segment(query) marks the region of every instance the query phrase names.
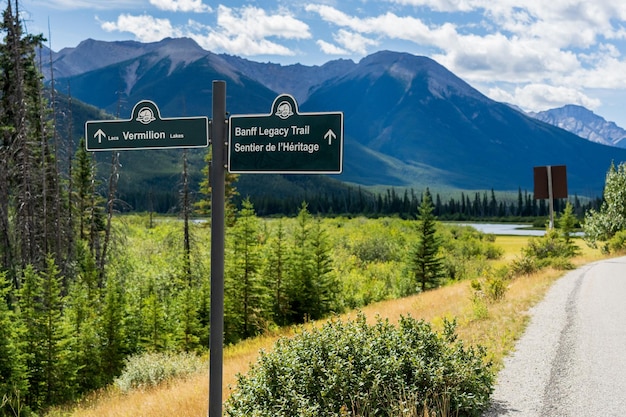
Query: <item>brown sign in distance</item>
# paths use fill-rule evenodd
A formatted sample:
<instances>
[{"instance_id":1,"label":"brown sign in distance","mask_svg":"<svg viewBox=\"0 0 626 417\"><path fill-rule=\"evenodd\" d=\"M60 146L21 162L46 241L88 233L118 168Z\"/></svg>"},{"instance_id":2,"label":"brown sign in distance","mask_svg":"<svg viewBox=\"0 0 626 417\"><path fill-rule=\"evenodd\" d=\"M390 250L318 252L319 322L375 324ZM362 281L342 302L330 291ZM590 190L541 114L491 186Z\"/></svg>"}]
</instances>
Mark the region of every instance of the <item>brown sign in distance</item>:
<instances>
[{"instance_id":1,"label":"brown sign in distance","mask_svg":"<svg viewBox=\"0 0 626 417\"><path fill-rule=\"evenodd\" d=\"M534 167L534 199L549 199L548 168L551 171L553 199L562 199L568 197L566 165L559 165L555 166L542 166Z\"/></svg>"}]
</instances>

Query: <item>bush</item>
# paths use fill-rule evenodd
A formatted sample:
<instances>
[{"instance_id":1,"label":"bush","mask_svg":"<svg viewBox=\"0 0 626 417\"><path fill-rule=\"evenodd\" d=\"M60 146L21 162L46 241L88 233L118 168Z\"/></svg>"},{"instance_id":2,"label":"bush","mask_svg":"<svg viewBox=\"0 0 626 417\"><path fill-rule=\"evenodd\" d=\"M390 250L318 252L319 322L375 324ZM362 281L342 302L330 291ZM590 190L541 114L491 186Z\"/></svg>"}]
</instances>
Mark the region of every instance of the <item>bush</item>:
<instances>
[{"instance_id":1,"label":"bush","mask_svg":"<svg viewBox=\"0 0 626 417\"><path fill-rule=\"evenodd\" d=\"M608 251L612 253L618 253L626 250L626 230L623 230L616 233L608 242Z\"/></svg>"},{"instance_id":2,"label":"bush","mask_svg":"<svg viewBox=\"0 0 626 417\"><path fill-rule=\"evenodd\" d=\"M511 266L511 272L514 276L525 275L529 275L537 271L539 268L535 259L535 258L527 255L523 255L522 257L517 258L512 261Z\"/></svg>"},{"instance_id":3,"label":"bush","mask_svg":"<svg viewBox=\"0 0 626 417\"><path fill-rule=\"evenodd\" d=\"M546 232L546 234L542 237L529 239L527 246L523 250L526 255L532 257L539 259L556 258L561 257L570 258L574 256L578 253L579 249L576 245L563 239L555 229Z\"/></svg>"},{"instance_id":4,"label":"bush","mask_svg":"<svg viewBox=\"0 0 626 417\"><path fill-rule=\"evenodd\" d=\"M146 388L153 387L177 377L182 377L187 376L206 367L206 363L194 354L188 353L179 353L166 352L162 353L145 353L133 356L126 359L124 369L122 373L113 383L123 392L127 392L135 388Z\"/></svg>"},{"instance_id":5,"label":"bush","mask_svg":"<svg viewBox=\"0 0 626 417\"><path fill-rule=\"evenodd\" d=\"M436 334L428 323L410 318L401 318L398 328L380 319L373 325L368 325L364 316L360 314L355 321L332 320L319 329L303 330L293 338L280 338L272 352L262 354L246 376L238 375L238 385L226 404L226 415L233 417L264 417L299 416L332 417L345 415L372 416L402 416L407 406L417 408L415 415L421 415L424 408L432 411L444 405L461 416L477 416L488 406L494 380L494 374L491 364L486 362L483 348L465 348L462 343L456 341L455 323L446 322L443 335Z\"/></svg>"}]
</instances>

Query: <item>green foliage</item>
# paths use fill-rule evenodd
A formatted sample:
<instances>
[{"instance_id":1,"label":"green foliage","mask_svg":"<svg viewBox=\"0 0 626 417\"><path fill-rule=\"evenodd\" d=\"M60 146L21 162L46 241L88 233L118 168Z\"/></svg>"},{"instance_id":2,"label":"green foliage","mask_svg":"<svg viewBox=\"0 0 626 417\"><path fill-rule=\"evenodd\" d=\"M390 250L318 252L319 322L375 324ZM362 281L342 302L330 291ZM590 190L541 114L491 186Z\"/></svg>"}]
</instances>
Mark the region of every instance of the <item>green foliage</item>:
<instances>
[{"instance_id":1,"label":"green foliage","mask_svg":"<svg viewBox=\"0 0 626 417\"><path fill-rule=\"evenodd\" d=\"M329 240L320 220L314 221L304 202L295 221L292 245L287 268L288 274L288 281L287 290L289 301L289 314L292 322L300 323L308 319L318 320L331 312L336 304L337 290L337 282L333 272Z\"/></svg>"},{"instance_id":2,"label":"green foliage","mask_svg":"<svg viewBox=\"0 0 626 417\"><path fill-rule=\"evenodd\" d=\"M436 234L436 219L433 213L434 209L430 194L428 190L424 195L419 211L418 221L416 227L416 232L418 240L412 250L410 264L411 271L419 287L424 291L429 287L433 287L437 286L442 275L442 262L439 253L440 242Z\"/></svg>"},{"instance_id":3,"label":"green foliage","mask_svg":"<svg viewBox=\"0 0 626 417\"><path fill-rule=\"evenodd\" d=\"M596 247L599 242L605 242L615 235L618 231L626 229L626 163L622 163L617 168L612 164L606 176L603 198L604 200L599 211L592 209L587 212L583 225L583 229L585 233L585 239L592 247Z\"/></svg>"},{"instance_id":4,"label":"green foliage","mask_svg":"<svg viewBox=\"0 0 626 417\"><path fill-rule=\"evenodd\" d=\"M121 391L126 392L136 388L150 388L173 379L187 376L196 372L206 367L206 362L196 355L191 353L160 352L162 353L146 353L128 357L124 362L124 368L120 376L115 379L114 383Z\"/></svg>"},{"instance_id":5,"label":"green foliage","mask_svg":"<svg viewBox=\"0 0 626 417\"><path fill-rule=\"evenodd\" d=\"M28 389L27 371L25 362L25 358L21 351L20 336L20 332L21 328L15 324L15 315L11 310L7 302L10 291L10 284L6 278L6 272L0 273L0 416L12 416L14 410L20 409L20 398L26 394Z\"/></svg>"},{"instance_id":6,"label":"green foliage","mask_svg":"<svg viewBox=\"0 0 626 417\"><path fill-rule=\"evenodd\" d=\"M527 245L523 250L524 256L535 259L539 267L552 266L562 269L571 269L570 264L566 260L575 256L578 252L578 248L571 240L567 240L560 235L558 231L553 229L547 231L545 235L539 238L530 238Z\"/></svg>"},{"instance_id":7,"label":"green foliage","mask_svg":"<svg viewBox=\"0 0 626 417\"><path fill-rule=\"evenodd\" d=\"M12 324L6 333L0 332L0 349L8 352L0 360L10 358L16 387L7 393L15 407L39 409L108 385L124 371L126 357L151 353L186 351L201 352L209 346L209 270L210 232L204 223L191 223L192 248L188 264L182 259L182 223L176 218L156 217L150 226L146 215L130 215L113 218L112 243L106 273L100 275L88 240L75 241L73 254L76 260L66 276L52 263L43 271L25 267L20 279L23 288L18 292L11 284L5 297L7 309L1 315ZM230 323L240 323L246 315L251 333L245 333L242 325L227 327L226 341L235 341L277 326L325 317L332 312L411 294L415 291L415 279L406 269L406 257L419 237L414 233L415 221L396 218L374 219L321 218L312 216L304 204L296 218L259 219L250 205L239 211L235 224L227 230L226 278L229 314L244 312L242 285L247 280L250 304L247 314ZM476 277L485 270L487 246L493 244L490 238L469 228L459 230L437 222L435 231L442 239L442 252L464 258L456 278ZM423 404L424 399L406 394L399 403ZM48 365L55 378L46 379L42 370ZM375 408L363 403L363 412L374 412ZM54 364L46 358L47 352L56 356ZM186 266L191 266L194 272L188 276ZM45 349L44 340L52 341ZM48 320L53 326L43 326Z\"/></svg>"},{"instance_id":8,"label":"green foliage","mask_svg":"<svg viewBox=\"0 0 626 417\"><path fill-rule=\"evenodd\" d=\"M227 341L232 341L241 338L248 338L258 334L264 329L269 318L269 311L270 299L269 290L263 283L261 272L261 238L259 220L255 215L252 204L246 200L229 235L229 260L225 280L225 327L227 331Z\"/></svg>"},{"instance_id":9,"label":"green foliage","mask_svg":"<svg viewBox=\"0 0 626 417\"><path fill-rule=\"evenodd\" d=\"M503 249L495 244L495 237L492 235L486 235L469 226L447 226L439 229L439 236L441 237L443 258L442 262L446 275L453 280L473 279L481 275L485 267L486 261L500 259L503 254Z\"/></svg>"},{"instance_id":10,"label":"green foliage","mask_svg":"<svg viewBox=\"0 0 626 417\"><path fill-rule=\"evenodd\" d=\"M614 253L618 253L623 252L626 248L626 230L619 231L608 241L607 246L609 252Z\"/></svg>"},{"instance_id":11,"label":"green foliage","mask_svg":"<svg viewBox=\"0 0 626 417\"><path fill-rule=\"evenodd\" d=\"M494 375L491 365L485 362L485 352L481 349L468 348L456 340L454 323L447 323L443 335L436 334L428 323L407 317L401 319L398 328L380 319L373 325L368 325L364 316L360 315L355 321L332 320L319 329L303 330L293 338L279 340L270 353L263 353L246 376L239 376L237 388L228 401L225 414L231 417L245 416L267 417L293 416L313 416L317 417L349 415L370 416L399 416L402 408L415 407L415 415L421 415L424 406L433 411L442 397L447 398L451 410L459 416L477 416L488 406L494 380Z\"/></svg>"},{"instance_id":12,"label":"green foliage","mask_svg":"<svg viewBox=\"0 0 626 417\"><path fill-rule=\"evenodd\" d=\"M568 201L562 214L559 218L557 222L558 230L563 238L567 244L571 243L572 235L575 229L578 220L573 213L573 207L569 201Z\"/></svg>"},{"instance_id":13,"label":"green foliage","mask_svg":"<svg viewBox=\"0 0 626 417\"><path fill-rule=\"evenodd\" d=\"M511 262L511 270L512 274L516 276L523 275L531 275L539 269L535 258L531 256L525 255L520 256L522 257L518 257Z\"/></svg>"},{"instance_id":14,"label":"green foliage","mask_svg":"<svg viewBox=\"0 0 626 417\"><path fill-rule=\"evenodd\" d=\"M472 289L472 305L475 318L479 320L486 319L489 315L488 306L504 299L506 294L511 276L511 272L507 266L502 267L494 270L490 268L483 273L480 277L472 280L470 285Z\"/></svg>"}]
</instances>

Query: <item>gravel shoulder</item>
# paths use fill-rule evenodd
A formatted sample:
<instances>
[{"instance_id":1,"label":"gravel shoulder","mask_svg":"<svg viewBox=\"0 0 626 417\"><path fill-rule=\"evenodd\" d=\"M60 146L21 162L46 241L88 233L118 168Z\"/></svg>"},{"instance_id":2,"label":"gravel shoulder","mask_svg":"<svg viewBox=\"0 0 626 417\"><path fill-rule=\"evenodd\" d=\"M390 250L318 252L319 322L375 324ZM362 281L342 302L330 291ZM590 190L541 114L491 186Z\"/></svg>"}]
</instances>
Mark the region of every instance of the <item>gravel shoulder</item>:
<instances>
[{"instance_id":1,"label":"gravel shoulder","mask_svg":"<svg viewBox=\"0 0 626 417\"><path fill-rule=\"evenodd\" d=\"M626 256L592 263L570 272L554 284L544 299L530 311L531 319L528 328L516 345L515 351L506 358L492 397L492 407L485 413L484 417L503 416L527 417L542 416L621 416L626 414L626 359L624 355L626 347Z\"/></svg>"}]
</instances>

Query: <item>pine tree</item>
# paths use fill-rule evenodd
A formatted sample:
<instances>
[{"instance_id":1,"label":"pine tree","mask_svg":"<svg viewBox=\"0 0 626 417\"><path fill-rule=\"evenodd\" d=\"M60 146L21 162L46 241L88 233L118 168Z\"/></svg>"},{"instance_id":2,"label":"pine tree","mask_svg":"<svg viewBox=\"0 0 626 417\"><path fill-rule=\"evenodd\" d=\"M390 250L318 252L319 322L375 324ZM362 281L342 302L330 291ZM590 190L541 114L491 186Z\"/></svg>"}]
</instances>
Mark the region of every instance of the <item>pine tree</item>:
<instances>
[{"instance_id":1,"label":"pine tree","mask_svg":"<svg viewBox=\"0 0 626 417\"><path fill-rule=\"evenodd\" d=\"M416 230L418 240L412 251L410 264L413 277L423 292L429 287L433 287L437 285L439 280L442 276L442 261L438 253L439 251L440 243L436 235L436 219L433 213L432 197L427 189L424 195L420 206Z\"/></svg>"},{"instance_id":2,"label":"pine tree","mask_svg":"<svg viewBox=\"0 0 626 417\"><path fill-rule=\"evenodd\" d=\"M19 408L20 399L26 395L28 387L27 372L24 355L21 350L20 336L24 333L21 329L19 320L16 320L16 314L10 309L7 301L10 295L12 287L10 283L6 278L6 272L0 273L0 416L19 415L17 411Z\"/></svg>"},{"instance_id":3,"label":"pine tree","mask_svg":"<svg viewBox=\"0 0 626 417\"><path fill-rule=\"evenodd\" d=\"M85 145L85 139L81 137L79 146L74 157L74 168L72 172L73 194L73 214L77 217L78 225L78 234L80 239L88 241L92 253L95 253L95 249L99 242L99 233L104 229L103 208L104 200L97 190L99 183L95 177L96 171L95 162L92 155L87 152Z\"/></svg>"},{"instance_id":4,"label":"pine tree","mask_svg":"<svg viewBox=\"0 0 626 417\"><path fill-rule=\"evenodd\" d=\"M24 341L24 351L26 355L29 374L29 390L27 400L28 405L34 409L57 404L72 398L75 392L74 384L76 371L75 359L71 350L67 348L71 340L62 317L64 301L61 294L61 279L58 268L52 258L48 257L46 261L46 269L40 273L36 271L29 265L23 272L23 286L20 291L20 316L25 330Z\"/></svg>"},{"instance_id":5,"label":"pine tree","mask_svg":"<svg viewBox=\"0 0 626 417\"><path fill-rule=\"evenodd\" d=\"M311 289L313 280L312 273L312 265L309 247L310 241L311 216L308 210L306 203L303 203L297 216L295 229L293 232L293 242L289 257L288 274L288 290L290 323L296 323L305 321L310 317L310 313L313 307L313 295Z\"/></svg>"},{"instance_id":6,"label":"pine tree","mask_svg":"<svg viewBox=\"0 0 626 417\"><path fill-rule=\"evenodd\" d=\"M336 304L337 295L340 291L339 282L333 274L333 269L330 245L327 234L322 225L321 219L318 217L314 223L311 232L311 252L313 264L312 277L313 277L311 290L313 297L313 302L310 317L315 320L322 318L332 311Z\"/></svg>"},{"instance_id":7,"label":"pine tree","mask_svg":"<svg viewBox=\"0 0 626 417\"><path fill-rule=\"evenodd\" d=\"M263 272L266 285L271 289L272 297L272 309L274 322L280 325L286 326L289 307L289 301L287 293L287 272L288 254L285 229L282 220L279 220L275 234L269 241L267 248L266 261Z\"/></svg>"},{"instance_id":8,"label":"pine tree","mask_svg":"<svg viewBox=\"0 0 626 417\"><path fill-rule=\"evenodd\" d=\"M127 353L125 333L125 328L123 324L124 312L124 296L122 287L118 277L111 275L106 281L106 285L104 289L104 296L98 331L101 339L101 363L104 365L102 371L106 382L112 381L114 377L118 376L122 369L123 365L123 359Z\"/></svg>"},{"instance_id":9,"label":"pine tree","mask_svg":"<svg viewBox=\"0 0 626 417\"><path fill-rule=\"evenodd\" d=\"M63 309L65 301L62 295L62 280L59 270L52 257L48 256L46 260L46 267L42 274L42 281L43 327L45 335L44 346L44 359L41 365L45 378L45 405L59 404L72 398L76 391L75 381L76 375L76 365L75 351L69 348L71 340L68 330L63 321Z\"/></svg>"},{"instance_id":10,"label":"pine tree","mask_svg":"<svg viewBox=\"0 0 626 417\"><path fill-rule=\"evenodd\" d=\"M198 292L195 286L188 285L178 295L177 311L178 321L176 336L179 348L185 351L191 351L195 350L200 346L201 336L201 325L198 313Z\"/></svg>"},{"instance_id":11,"label":"pine tree","mask_svg":"<svg viewBox=\"0 0 626 417\"><path fill-rule=\"evenodd\" d=\"M71 349L74 353L76 370L76 391L80 394L100 388L104 385L104 379L102 375L98 328L99 308L99 292L96 286L97 280L97 273L95 269L95 262L92 258L83 262L77 273L77 277L70 286L64 314L65 324L69 332L71 340L69 344ZM82 247L81 252L90 258L89 251Z\"/></svg>"},{"instance_id":12,"label":"pine tree","mask_svg":"<svg viewBox=\"0 0 626 417\"><path fill-rule=\"evenodd\" d=\"M225 294L228 298L226 303L229 307L225 313L225 327L228 321L231 334L243 338L247 338L259 334L265 326L269 315L269 307L270 301L267 287L263 284L261 274L261 260L260 229L258 219L255 214L252 203L247 198L243 202L230 236L229 242L230 252L230 261L225 284Z\"/></svg>"},{"instance_id":13,"label":"pine tree","mask_svg":"<svg viewBox=\"0 0 626 417\"><path fill-rule=\"evenodd\" d=\"M141 315L142 319L141 339L142 347L150 351L161 351L167 346L166 313L163 303L163 301L159 295L154 277L150 277L147 284L146 292L142 298L141 305Z\"/></svg>"}]
</instances>

